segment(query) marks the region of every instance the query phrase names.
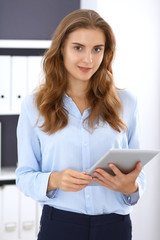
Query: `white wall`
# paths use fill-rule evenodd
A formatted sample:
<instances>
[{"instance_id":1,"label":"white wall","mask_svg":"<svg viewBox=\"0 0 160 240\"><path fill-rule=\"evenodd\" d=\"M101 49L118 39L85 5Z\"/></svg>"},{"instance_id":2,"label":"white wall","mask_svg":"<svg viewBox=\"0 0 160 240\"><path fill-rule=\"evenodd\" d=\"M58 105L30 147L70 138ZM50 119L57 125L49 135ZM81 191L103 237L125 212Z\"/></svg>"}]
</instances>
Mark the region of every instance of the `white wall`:
<instances>
[{"instance_id":1,"label":"white wall","mask_svg":"<svg viewBox=\"0 0 160 240\"><path fill-rule=\"evenodd\" d=\"M117 87L127 88L133 91L138 96L141 124L141 138L142 148L160 148L160 82L159 84L160 76L160 10L160 0L88 0L81 0L81 8L88 8L96 10L112 27L116 37L117 43L117 50L114 65L114 75ZM159 188L160 174L160 157L156 157L151 163L149 163L145 169L147 180L147 188L143 197L135 207L131 216L133 224L133 240L160 240L160 234L159 224L160 220L160 193Z\"/></svg>"}]
</instances>

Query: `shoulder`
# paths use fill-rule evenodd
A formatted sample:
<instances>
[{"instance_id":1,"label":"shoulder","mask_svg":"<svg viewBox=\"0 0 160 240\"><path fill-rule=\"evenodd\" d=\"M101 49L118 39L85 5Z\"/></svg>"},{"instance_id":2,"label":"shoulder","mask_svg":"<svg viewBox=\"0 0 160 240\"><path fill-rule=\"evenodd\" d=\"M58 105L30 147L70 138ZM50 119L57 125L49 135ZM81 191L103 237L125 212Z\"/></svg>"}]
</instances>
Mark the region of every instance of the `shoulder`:
<instances>
[{"instance_id":1,"label":"shoulder","mask_svg":"<svg viewBox=\"0 0 160 240\"><path fill-rule=\"evenodd\" d=\"M129 127L133 119L137 118L138 116L138 109L137 96L132 92L128 90L117 90L117 95L118 95L123 106L123 120L126 124Z\"/></svg>"},{"instance_id":2,"label":"shoulder","mask_svg":"<svg viewBox=\"0 0 160 240\"><path fill-rule=\"evenodd\" d=\"M36 105L36 95L35 94L31 94L31 95L26 96L22 102L21 108L24 109L25 107L25 110L30 111L36 111L37 110Z\"/></svg>"},{"instance_id":3,"label":"shoulder","mask_svg":"<svg viewBox=\"0 0 160 240\"><path fill-rule=\"evenodd\" d=\"M117 92L117 94L122 102L123 102L127 101L128 103L128 101L132 103L137 101L137 97L132 91L124 89L118 89Z\"/></svg>"},{"instance_id":4,"label":"shoulder","mask_svg":"<svg viewBox=\"0 0 160 240\"><path fill-rule=\"evenodd\" d=\"M31 121L34 125L37 120L39 115L39 114L38 110L36 106L36 96L35 94L31 94L31 95L26 96L22 103L21 108L20 116L21 115L23 116L24 115L29 118L30 122Z\"/></svg>"},{"instance_id":5,"label":"shoulder","mask_svg":"<svg viewBox=\"0 0 160 240\"><path fill-rule=\"evenodd\" d=\"M132 92L128 90L119 89L118 91L117 89L117 94L120 99L122 103L124 108L126 108L131 107L132 109L136 107L137 103L137 96Z\"/></svg>"}]
</instances>

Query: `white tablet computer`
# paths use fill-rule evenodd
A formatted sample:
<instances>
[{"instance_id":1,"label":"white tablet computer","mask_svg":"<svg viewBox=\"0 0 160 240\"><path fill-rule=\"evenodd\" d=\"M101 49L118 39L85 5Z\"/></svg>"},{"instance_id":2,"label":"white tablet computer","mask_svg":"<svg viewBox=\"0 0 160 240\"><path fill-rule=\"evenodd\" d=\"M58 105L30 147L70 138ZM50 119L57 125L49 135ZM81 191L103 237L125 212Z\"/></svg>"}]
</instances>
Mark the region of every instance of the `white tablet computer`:
<instances>
[{"instance_id":1,"label":"white tablet computer","mask_svg":"<svg viewBox=\"0 0 160 240\"><path fill-rule=\"evenodd\" d=\"M129 149L111 149L94 164L86 173L92 176L94 176L94 174L93 174L96 169L97 168L101 168L113 175L114 175L111 169L109 168L108 163L114 163L120 170L121 171L126 174L130 172L135 169L137 161L141 161L142 167L145 165L152 159L160 152L160 150L149 150ZM96 184L98 183L94 182L89 185L98 185Z\"/></svg>"}]
</instances>

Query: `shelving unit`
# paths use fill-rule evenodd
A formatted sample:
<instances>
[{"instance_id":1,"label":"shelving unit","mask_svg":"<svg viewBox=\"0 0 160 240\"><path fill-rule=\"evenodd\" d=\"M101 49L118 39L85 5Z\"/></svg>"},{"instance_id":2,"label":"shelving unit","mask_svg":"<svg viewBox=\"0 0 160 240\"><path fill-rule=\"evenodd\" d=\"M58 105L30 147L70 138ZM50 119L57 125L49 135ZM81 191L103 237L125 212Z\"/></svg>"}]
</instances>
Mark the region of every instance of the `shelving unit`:
<instances>
[{"instance_id":1,"label":"shelving unit","mask_svg":"<svg viewBox=\"0 0 160 240\"><path fill-rule=\"evenodd\" d=\"M41 64L42 55L49 46L51 41L30 41L0 40L0 83L1 87L0 94L0 125L1 131L0 138L1 136L0 147L1 147L0 156L3 157L0 162L0 210L1 214L0 219L0 232L1 240L11 240L28 239L32 240L36 239L39 227L39 220L41 213L41 208L37 202L27 197L21 192L18 189L15 184L16 178L15 173L17 162L16 129L21 103L26 96L36 87L39 80L42 65ZM13 204L10 204L11 200Z\"/></svg>"}]
</instances>

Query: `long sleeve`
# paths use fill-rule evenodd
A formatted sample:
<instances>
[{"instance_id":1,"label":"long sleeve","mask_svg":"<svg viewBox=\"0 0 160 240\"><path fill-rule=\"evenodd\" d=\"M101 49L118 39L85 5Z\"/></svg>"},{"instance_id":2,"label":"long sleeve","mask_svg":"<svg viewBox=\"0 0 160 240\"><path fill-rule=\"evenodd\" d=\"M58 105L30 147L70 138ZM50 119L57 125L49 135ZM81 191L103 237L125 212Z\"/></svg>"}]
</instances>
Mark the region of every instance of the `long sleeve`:
<instances>
[{"instance_id":1,"label":"long sleeve","mask_svg":"<svg viewBox=\"0 0 160 240\"><path fill-rule=\"evenodd\" d=\"M27 106L28 102L27 100L23 102L17 128L18 151L18 167L16 171L16 183L20 190L24 192L25 195L29 196L34 199L42 202L48 199L46 192L50 172L41 172L41 161L42 157L39 140L36 134L35 125L36 121L33 121L34 117L34 112L32 116L32 111L29 112L30 106Z\"/></svg>"},{"instance_id":2,"label":"long sleeve","mask_svg":"<svg viewBox=\"0 0 160 240\"><path fill-rule=\"evenodd\" d=\"M128 139L128 148L133 149L139 149L140 147L140 126L138 108L137 100L136 98L135 105L133 108L133 110L134 110L132 115L131 120L129 123L127 135ZM124 201L129 205L135 205L138 201L144 192L145 188L145 176L143 168L140 174L137 179L138 187L138 191L129 195L124 195Z\"/></svg>"}]
</instances>

